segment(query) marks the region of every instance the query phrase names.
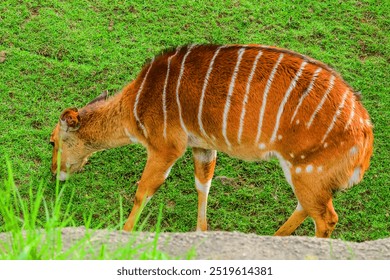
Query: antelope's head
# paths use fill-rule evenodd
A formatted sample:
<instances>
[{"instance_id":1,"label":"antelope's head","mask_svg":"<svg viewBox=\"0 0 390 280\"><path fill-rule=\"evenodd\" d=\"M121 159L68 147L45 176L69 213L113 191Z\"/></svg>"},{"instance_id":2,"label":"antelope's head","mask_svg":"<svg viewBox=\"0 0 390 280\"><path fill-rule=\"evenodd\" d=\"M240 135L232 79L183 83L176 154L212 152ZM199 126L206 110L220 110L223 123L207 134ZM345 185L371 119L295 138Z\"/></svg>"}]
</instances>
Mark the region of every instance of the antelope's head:
<instances>
[{"instance_id":1,"label":"antelope's head","mask_svg":"<svg viewBox=\"0 0 390 280\"><path fill-rule=\"evenodd\" d=\"M59 179L62 181L66 180L70 174L80 170L86 163L91 154L97 150L89 144L92 141L87 141L81 132L83 129L83 124L82 119L77 108L68 108L63 111L57 124L51 134L50 139L50 143L53 147L51 170L53 175L57 175L57 168L59 168ZM86 105L88 106L99 101L105 100L108 93L104 93Z\"/></svg>"}]
</instances>

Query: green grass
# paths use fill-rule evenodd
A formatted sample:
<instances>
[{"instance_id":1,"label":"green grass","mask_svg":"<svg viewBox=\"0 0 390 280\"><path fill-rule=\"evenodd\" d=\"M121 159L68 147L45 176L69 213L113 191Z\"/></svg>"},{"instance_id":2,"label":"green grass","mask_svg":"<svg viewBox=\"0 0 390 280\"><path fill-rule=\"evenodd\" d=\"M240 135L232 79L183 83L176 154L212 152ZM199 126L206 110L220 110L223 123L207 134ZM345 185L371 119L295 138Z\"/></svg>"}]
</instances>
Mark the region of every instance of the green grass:
<instances>
[{"instance_id":1,"label":"green grass","mask_svg":"<svg viewBox=\"0 0 390 280\"><path fill-rule=\"evenodd\" d=\"M109 246L110 232L121 227L123 222L118 223L115 227L107 230L105 239L101 236L101 245L97 244L94 234L95 230L90 228L91 214L85 213L83 224L85 228L84 236L79 236L79 239L71 244L64 244L70 241L68 236L63 234L61 229L76 225L71 211L73 192L70 199L65 199L64 195L67 190L67 184L60 185L56 180L54 200L47 201L45 197L46 188L42 182L34 189L30 184L27 197L23 197L14 182L12 168L7 160L7 170L8 176L0 187L0 215L2 223L0 225L0 233L3 232L0 237L0 260L46 260L81 259L96 259L100 260L111 259L119 259L123 260L136 259L160 260L169 259L169 256L157 249L162 217L162 206L160 206L158 220L154 228L155 236L152 242L148 242L139 237L137 231L130 236L128 242L117 248ZM147 220L136 226L140 231ZM190 258L192 253L190 252L184 257ZM43 218L39 213L41 209L44 213Z\"/></svg>"},{"instance_id":2,"label":"green grass","mask_svg":"<svg viewBox=\"0 0 390 280\"><path fill-rule=\"evenodd\" d=\"M370 168L361 184L336 196L335 206L340 218L332 237L353 241L371 240L390 236L390 178L389 109L389 13L390 7L388 1L281 1L106 1L27 1L5 0L0 3L0 51L6 51L6 59L0 66L0 183L8 178L5 155L9 157L14 169L14 180L22 200L28 201L31 193L38 196L40 186L45 185L45 199L55 201L57 186L50 173L51 147L48 143L51 131L63 109L72 106L82 106L106 89L113 93L135 78L146 60L168 47L190 43L258 43L283 47L308 55L333 66L353 88L363 93L363 103L369 112L375 126L375 149ZM255 163L247 163L219 154L215 175L232 178L230 185L214 180L210 193L208 212L210 230L251 232L261 235L272 235L294 210L297 202L276 161ZM93 156L83 172L75 175L67 182L61 196L64 202L72 200L68 210L74 226L85 225L85 215L91 215L90 228L114 227L126 218L131 209L136 187L146 160L146 153L141 146L129 146L99 153ZM194 185L191 155L188 151L174 167L169 178L146 207L152 213L144 229L151 230L157 221L159 205L164 204L161 231L193 231L196 226L197 197ZM314 224L308 218L297 231L296 235L314 235ZM44 220L45 212L41 206L36 216ZM119 196L123 203L123 214L117 208ZM145 211L141 217L143 220L149 211Z\"/></svg>"}]
</instances>

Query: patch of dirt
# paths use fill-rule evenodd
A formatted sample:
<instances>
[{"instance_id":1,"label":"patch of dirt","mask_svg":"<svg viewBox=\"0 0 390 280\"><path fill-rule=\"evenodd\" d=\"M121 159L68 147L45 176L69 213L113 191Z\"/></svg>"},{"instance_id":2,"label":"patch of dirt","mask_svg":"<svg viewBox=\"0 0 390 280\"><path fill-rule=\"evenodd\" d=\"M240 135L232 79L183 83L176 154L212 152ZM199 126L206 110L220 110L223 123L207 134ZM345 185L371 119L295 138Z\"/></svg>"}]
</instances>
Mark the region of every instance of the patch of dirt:
<instances>
[{"instance_id":1,"label":"patch of dirt","mask_svg":"<svg viewBox=\"0 0 390 280\"><path fill-rule=\"evenodd\" d=\"M287 260L318 259L357 259L361 260L376 259L390 259L390 238L358 243L332 239L322 239L311 237L302 237L298 236L282 237L260 236L253 234L247 234L236 232L214 232L165 233L160 233L158 240L158 249L172 257L184 258L191 249L195 254L194 259L211 259L215 260L230 259L264 259ZM107 244L107 250L113 250L125 246L135 246L153 241L155 234L146 232L132 233L121 231L95 230L97 231L91 231L90 243L94 246L99 246L104 243ZM65 251L85 236L86 231L84 227L78 227L76 228L64 228L62 231L62 238ZM0 236L0 240L5 240L7 234L3 233ZM130 245L129 240L135 240L134 245Z\"/></svg>"}]
</instances>

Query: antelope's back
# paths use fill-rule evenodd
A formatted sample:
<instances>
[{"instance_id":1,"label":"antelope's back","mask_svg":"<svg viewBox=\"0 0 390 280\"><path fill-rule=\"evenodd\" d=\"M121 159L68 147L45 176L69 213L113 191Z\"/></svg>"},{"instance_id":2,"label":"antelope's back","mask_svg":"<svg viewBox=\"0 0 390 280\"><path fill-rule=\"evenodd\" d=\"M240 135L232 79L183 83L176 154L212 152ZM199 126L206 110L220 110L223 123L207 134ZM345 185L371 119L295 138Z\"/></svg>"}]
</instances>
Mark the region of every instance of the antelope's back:
<instances>
[{"instance_id":1,"label":"antelope's back","mask_svg":"<svg viewBox=\"0 0 390 280\"><path fill-rule=\"evenodd\" d=\"M360 167L359 180L368 166L373 143L372 126L368 114L362 105L357 95L345 81L332 69L326 65L310 58L287 50L259 45L232 45L226 46L196 45L178 48L159 55L145 66L135 83L137 90L134 112L143 134L148 137L154 136L171 142L182 134L189 138L189 145L219 150L242 159L261 159L272 153L276 153L286 160L291 167L310 163L314 166L323 166L345 161L344 169Z\"/></svg>"}]
</instances>

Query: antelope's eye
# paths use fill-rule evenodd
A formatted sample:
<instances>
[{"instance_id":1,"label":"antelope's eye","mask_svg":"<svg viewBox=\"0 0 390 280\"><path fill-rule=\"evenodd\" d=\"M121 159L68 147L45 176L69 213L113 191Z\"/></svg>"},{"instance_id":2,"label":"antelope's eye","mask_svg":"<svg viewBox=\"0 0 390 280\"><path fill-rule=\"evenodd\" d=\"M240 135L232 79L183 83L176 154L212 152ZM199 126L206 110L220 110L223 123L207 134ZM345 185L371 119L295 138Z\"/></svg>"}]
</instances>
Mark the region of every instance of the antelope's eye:
<instances>
[{"instance_id":1,"label":"antelope's eye","mask_svg":"<svg viewBox=\"0 0 390 280\"><path fill-rule=\"evenodd\" d=\"M54 147L54 142L52 141L48 142L50 143L50 145Z\"/></svg>"}]
</instances>

